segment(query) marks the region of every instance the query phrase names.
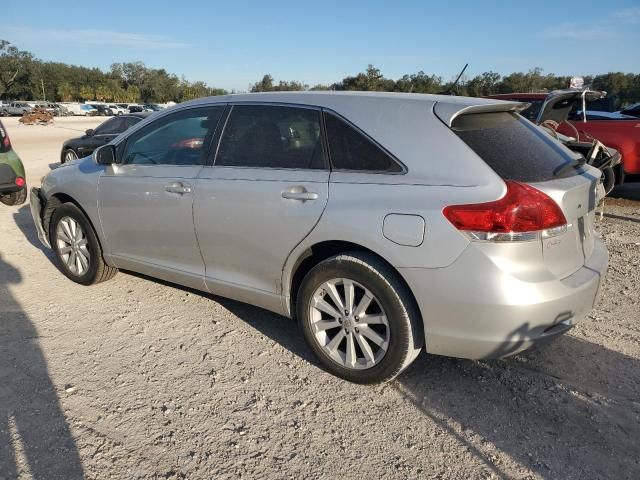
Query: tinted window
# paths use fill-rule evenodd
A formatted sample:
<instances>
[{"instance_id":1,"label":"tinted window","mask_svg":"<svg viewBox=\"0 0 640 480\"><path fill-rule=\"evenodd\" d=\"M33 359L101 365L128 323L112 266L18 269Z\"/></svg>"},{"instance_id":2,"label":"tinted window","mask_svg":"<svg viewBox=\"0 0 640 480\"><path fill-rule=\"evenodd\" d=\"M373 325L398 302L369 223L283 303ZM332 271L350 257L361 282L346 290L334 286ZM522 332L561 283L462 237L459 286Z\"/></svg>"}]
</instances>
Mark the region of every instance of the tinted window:
<instances>
[{"instance_id":1,"label":"tinted window","mask_svg":"<svg viewBox=\"0 0 640 480\"><path fill-rule=\"evenodd\" d=\"M216 159L216 165L247 167L311 169L316 168L324 168L324 156L321 139L320 112L312 109L274 106L257 106L242 105L234 106L227 121Z\"/></svg>"},{"instance_id":2,"label":"tinted window","mask_svg":"<svg viewBox=\"0 0 640 480\"><path fill-rule=\"evenodd\" d=\"M101 135L114 134L118 134L122 132L125 128L123 119L119 118L113 118L106 121L96 128L95 134Z\"/></svg>"},{"instance_id":3,"label":"tinted window","mask_svg":"<svg viewBox=\"0 0 640 480\"><path fill-rule=\"evenodd\" d=\"M519 115L506 112L461 115L454 120L453 131L502 178L526 182L537 182L558 178L554 173L561 166L573 160L571 154L551 137L523 119ZM576 169L564 169L560 176L571 176L576 174Z\"/></svg>"},{"instance_id":4,"label":"tinted window","mask_svg":"<svg viewBox=\"0 0 640 480\"><path fill-rule=\"evenodd\" d=\"M125 118L124 116L125 126L125 130L138 123L143 119L139 117L127 116Z\"/></svg>"},{"instance_id":5,"label":"tinted window","mask_svg":"<svg viewBox=\"0 0 640 480\"><path fill-rule=\"evenodd\" d=\"M325 122L330 153L333 168L341 170L371 171L378 172L402 172L402 167L383 150L362 133L341 119L331 114L325 114Z\"/></svg>"},{"instance_id":6,"label":"tinted window","mask_svg":"<svg viewBox=\"0 0 640 480\"><path fill-rule=\"evenodd\" d=\"M129 164L190 165L200 165L204 163L205 157L205 140L215 127L225 107L216 107L192 109L175 113L152 123L130 137L128 140L122 156L122 163Z\"/></svg>"}]
</instances>

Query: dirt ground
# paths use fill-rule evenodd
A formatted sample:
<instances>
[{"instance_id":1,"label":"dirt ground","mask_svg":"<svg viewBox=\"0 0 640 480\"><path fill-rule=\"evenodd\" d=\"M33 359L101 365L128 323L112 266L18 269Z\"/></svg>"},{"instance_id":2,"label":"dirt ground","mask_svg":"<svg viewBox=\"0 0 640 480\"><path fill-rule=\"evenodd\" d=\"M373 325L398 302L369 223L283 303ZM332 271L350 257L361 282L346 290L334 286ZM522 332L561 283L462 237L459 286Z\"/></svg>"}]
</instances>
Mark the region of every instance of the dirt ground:
<instances>
[{"instance_id":1,"label":"dirt ground","mask_svg":"<svg viewBox=\"0 0 640 480\"><path fill-rule=\"evenodd\" d=\"M0 478L191 478L413 478L640 479L640 188L639 184L622 189L606 202L605 215L599 226L611 252L611 264L599 303L591 316L555 342L506 360L472 361L423 355L395 381L384 386L366 387L346 383L322 371L306 350L294 322L254 307L198 293L131 274L119 273L113 280L94 287L82 287L67 280L53 265L50 252L40 248L28 207L0 207ZM62 141L98 124L98 120L73 118L56 120L56 126L19 127L14 119L3 119L16 149L26 165L29 185L35 185L58 159Z\"/></svg>"}]
</instances>

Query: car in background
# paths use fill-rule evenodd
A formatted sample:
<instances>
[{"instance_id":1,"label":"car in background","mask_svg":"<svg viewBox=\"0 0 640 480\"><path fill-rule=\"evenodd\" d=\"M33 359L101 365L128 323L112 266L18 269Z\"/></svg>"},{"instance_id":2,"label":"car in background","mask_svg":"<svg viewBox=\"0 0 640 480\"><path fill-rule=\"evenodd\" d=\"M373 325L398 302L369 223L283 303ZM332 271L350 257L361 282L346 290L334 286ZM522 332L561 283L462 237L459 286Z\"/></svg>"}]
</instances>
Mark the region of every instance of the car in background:
<instances>
[{"instance_id":1,"label":"car in background","mask_svg":"<svg viewBox=\"0 0 640 480\"><path fill-rule=\"evenodd\" d=\"M614 169L615 179L615 184L622 184L628 175L635 175L640 174L640 119L634 118L603 119L602 112L591 112L600 118L590 118L582 112L584 106L582 100L578 100L571 105L557 105L558 109L570 108L568 121L561 121L556 129L558 133L581 140L589 141L598 140L608 147L615 149L621 154L621 163ZM555 93L519 93L490 95L485 98L525 102L531 105L520 114L533 121L538 117L547 97Z\"/></svg>"},{"instance_id":2,"label":"car in background","mask_svg":"<svg viewBox=\"0 0 640 480\"><path fill-rule=\"evenodd\" d=\"M135 125L148 116L148 113L139 113L135 114L127 114L114 117L104 122L94 129L90 129L86 130L85 135L65 141L62 147L60 158L61 164L80 158L91 155L95 149L108 143L130 127Z\"/></svg>"},{"instance_id":3,"label":"car in background","mask_svg":"<svg viewBox=\"0 0 640 480\"><path fill-rule=\"evenodd\" d=\"M33 106L26 102L10 102L12 103L2 105L2 112L3 116L21 116L25 113L29 112L33 110Z\"/></svg>"},{"instance_id":4,"label":"car in background","mask_svg":"<svg viewBox=\"0 0 640 480\"><path fill-rule=\"evenodd\" d=\"M129 103L128 108L129 113L140 113L145 112L150 110L146 108L142 105L136 104L130 104Z\"/></svg>"},{"instance_id":5,"label":"car in background","mask_svg":"<svg viewBox=\"0 0 640 480\"><path fill-rule=\"evenodd\" d=\"M27 196L27 187L24 167L20 159L12 148L8 133L0 120L0 202L10 206L23 204Z\"/></svg>"},{"instance_id":6,"label":"car in background","mask_svg":"<svg viewBox=\"0 0 640 480\"><path fill-rule=\"evenodd\" d=\"M640 103L636 103L626 107L618 112L625 115L632 116L638 118L640 118Z\"/></svg>"},{"instance_id":7,"label":"car in background","mask_svg":"<svg viewBox=\"0 0 640 480\"><path fill-rule=\"evenodd\" d=\"M92 156L50 171L30 194L31 210L40 239L52 252L61 273L78 284L89 285L108 280L121 268L248 303L297 319L302 335L325 369L351 382L368 383L388 382L409 366L422 350L435 354L475 359L508 356L567 332L590 313L607 269L608 255L604 241L594 229L600 172L517 114L522 104L464 97L363 92L318 93L276 93L203 98L157 113L94 152Z\"/></svg>"},{"instance_id":8,"label":"car in background","mask_svg":"<svg viewBox=\"0 0 640 480\"><path fill-rule=\"evenodd\" d=\"M85 104L75 103L71 102L73 103L69 103L63 104L71 114L75 116L95 116L98 114L98 110L93 107L93 106Z\"/></svg>"},{"instance_id":9,"label":"car in background","mask_svg":"<svg viewBox=\"0 0 640 480\"><path fill-rule=\"evenodd\" d=\"M111 115L121 115L129 112L128 111L128 110L116 104L108 104L107 107L111 112Z\"/></svg>"},{"instance_id":10,"label":"car in background","mask_svg":"<svg viewBox=\"0 0 640 480\"><path fill-rule=\"evenodd\" d=\"M623 114L619 112L610 112L591 110L586 110L585 112L587 121L600 120L635 120L636 118L630 115ZM580 120L582 117L582 110L577 110L571 113L570 118Z\"/></svg>"},{"instance_id":11,"label":"car in background","mask_svg":"<svg viewBox=\"0 0 640 480\"><path fill-rule=\"evenodd\" d=\"M112 110L109 109L107 105L103 104L91 104L89 105L97 110L97 112L96 116L111 116L113 115Z\"/></svg>"},{"instance_id":12,"label":"car in background","mask_svg":"<svg viewBox=\"0 0 640 480\"><path fill-rule=\"evenodd\" d=\"M160 111L164 109L165 108L157 104L144 104L143 106L146 110L155 112Z\"/></svg>"}]
</instances>

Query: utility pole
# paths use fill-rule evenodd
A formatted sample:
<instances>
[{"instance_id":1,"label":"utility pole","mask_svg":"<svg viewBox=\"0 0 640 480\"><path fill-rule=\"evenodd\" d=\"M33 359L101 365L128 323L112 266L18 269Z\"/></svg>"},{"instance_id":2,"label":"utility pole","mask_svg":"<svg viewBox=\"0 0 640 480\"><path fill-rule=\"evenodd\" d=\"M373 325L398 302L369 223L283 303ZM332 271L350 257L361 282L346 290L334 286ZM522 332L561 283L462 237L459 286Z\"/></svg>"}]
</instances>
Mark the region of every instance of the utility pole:
<instances>
[{"instance_id":1,"label":"utility pole","mask_svg":"<svg viewBox=\"0 0 640 480\"><path fill-rule=\"evenodd\" d=\"M44 82L42 78L41 81L41 85L42 89L43 101L47 100L46 99L45 93Z\"/></svg>"}]
</instances>

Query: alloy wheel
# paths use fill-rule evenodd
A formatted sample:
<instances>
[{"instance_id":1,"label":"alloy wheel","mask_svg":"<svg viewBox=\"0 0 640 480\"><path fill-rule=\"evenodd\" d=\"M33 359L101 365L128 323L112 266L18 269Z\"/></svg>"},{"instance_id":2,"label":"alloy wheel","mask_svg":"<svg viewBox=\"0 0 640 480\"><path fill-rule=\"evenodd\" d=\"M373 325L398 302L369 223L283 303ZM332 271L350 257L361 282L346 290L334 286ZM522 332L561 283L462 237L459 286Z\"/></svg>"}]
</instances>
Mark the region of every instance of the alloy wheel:
<instances>
[{"instance_id":1,"label":"alloy wheel","mask_svg":"<svg viewBox=\"0 0 640 480\"><path fill-rule=\"evenodd\" d=\"M71 161L75 160L78 158L74 151L73 150L69 150L65 153L64 157L65 163Z\"/></svg>"},{"instance_id":2,"label":"alloy wheel","mask_svg":"<svg viewBox=\"0 0 640 480\"><path fill-rule=\"evenodd\" d=\"M344 277L325 281L314 293L309 304L311 325L314 338L326 355L343 367L351 369L368 369L379 363L388 351L390 338L390 329L387 317L378 299L365 286Z\"/></svg>"},{"instance_id":3,"label":"alloy wheel","mask_svg":"<svg viewBox=\"0 0 640 480\"><path fill-rule=\"evenodd\" d=\"M90 254L87 247L88 241L85 233L79 223L71 217L65 216L58 223L56 230L56 242L58 251L63 262L70 272L79 277L88 271L90 263Z\"/></svg>"}]
</instances>

